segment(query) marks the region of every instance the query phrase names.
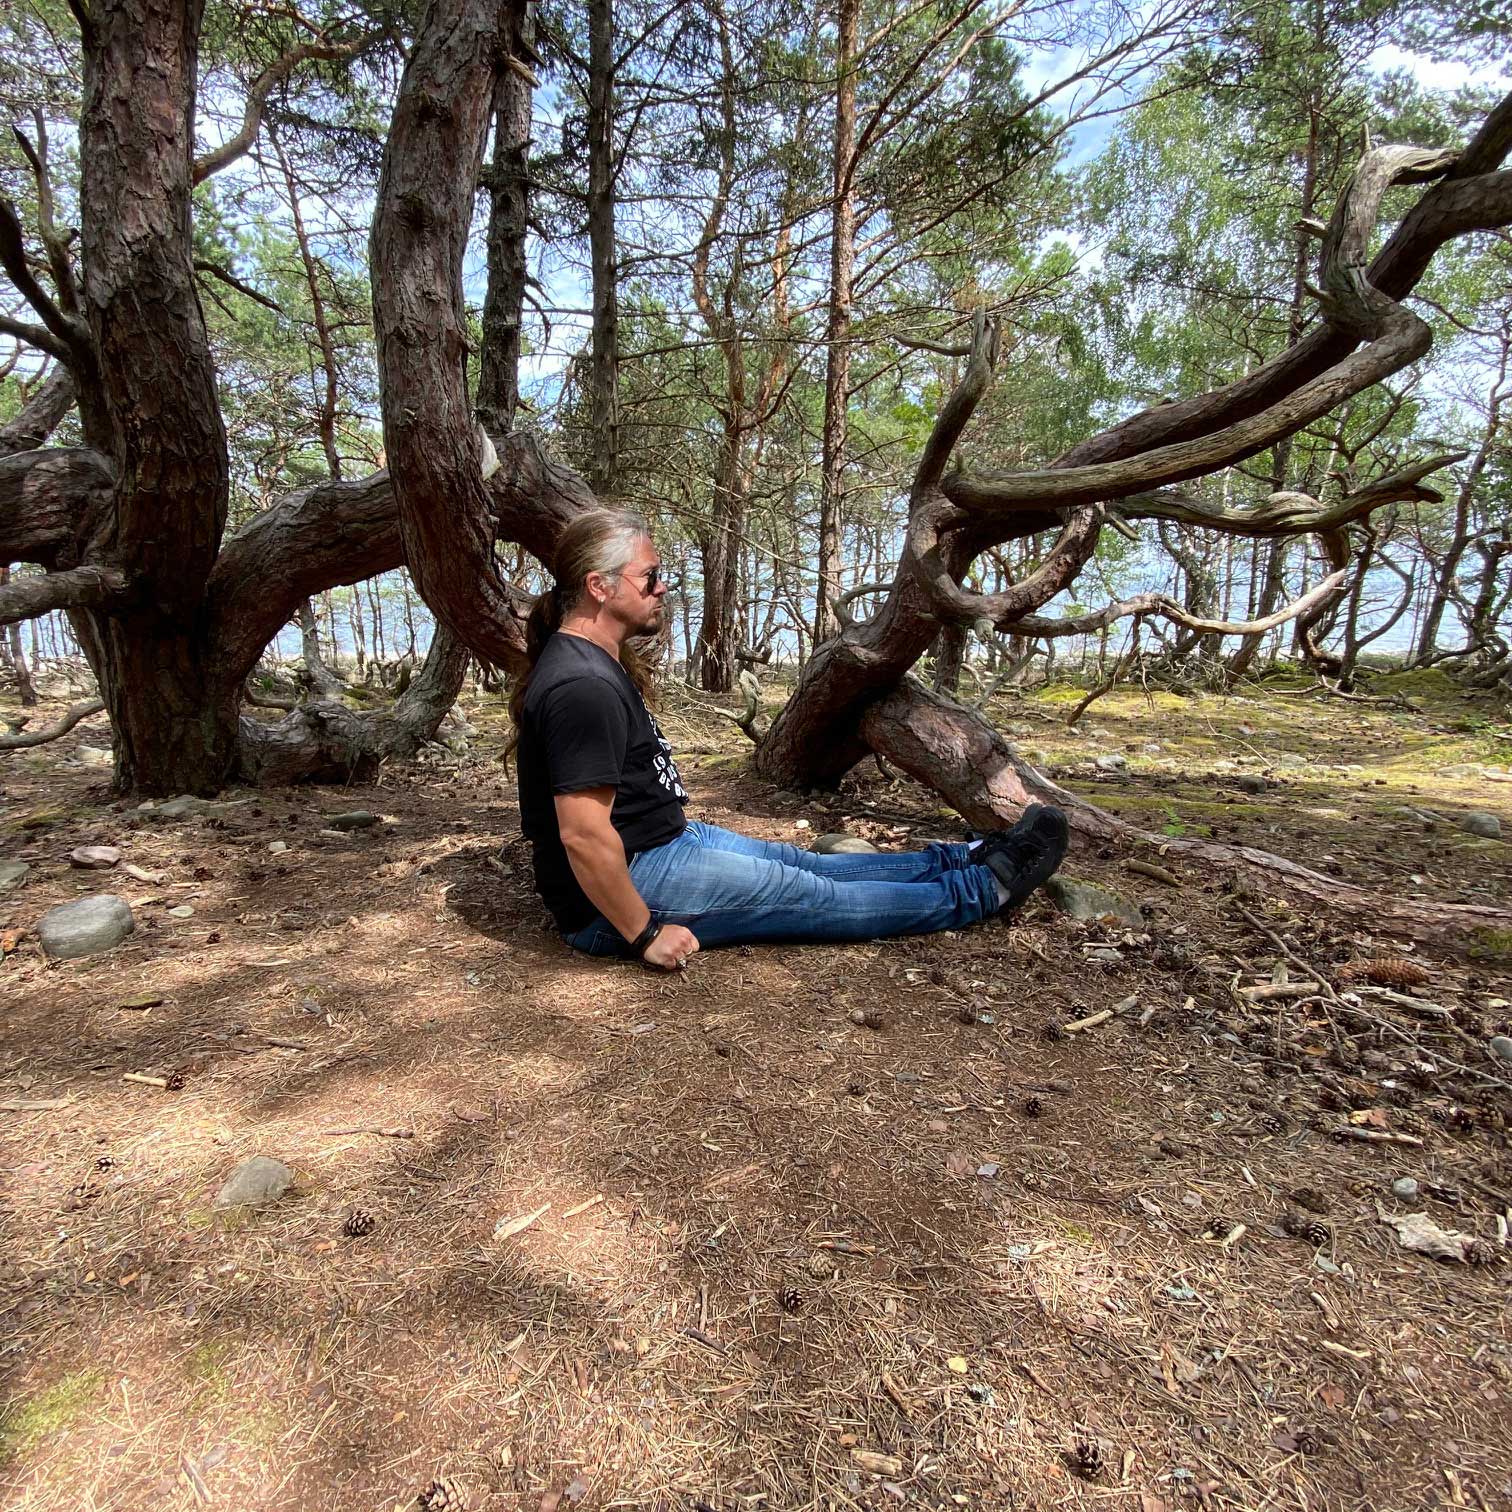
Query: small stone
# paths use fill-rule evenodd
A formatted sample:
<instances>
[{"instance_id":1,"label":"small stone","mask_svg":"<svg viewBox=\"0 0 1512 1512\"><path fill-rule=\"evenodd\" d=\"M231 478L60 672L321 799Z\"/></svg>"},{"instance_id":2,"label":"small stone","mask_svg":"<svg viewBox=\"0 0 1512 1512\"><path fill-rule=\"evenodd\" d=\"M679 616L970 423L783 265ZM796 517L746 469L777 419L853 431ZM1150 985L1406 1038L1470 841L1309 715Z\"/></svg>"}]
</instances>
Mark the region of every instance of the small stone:
<instances>
[{"instance_id":1,"label":"small stone","mask_svg":"<svg viewBox=\"0 0 1512 1512\"><path fill-rule=\"evenodd\" d=\"M1504 1035L1492 1036L1488 1043L1488 1047L1495 1056L1506 1062L1512 1062L1512 1038Z\"/></svg>"},{"instance_id":2,"label":"small stone","mask_svg":"<svg viewBox=\"0 0 1512 1512\"><path fill-rule=\"evenodd\" d=\"M275 855L285 854L289 849L287 842L280 840L275 840L269 844L267 848L269 853Z\"/></svg>"},{"instance_id":3,"label":"small stone","mask_svg":"<svg viewBox=\"0 0 1512 1512\"><path fill-rule=\"evenodd\" d=\"M44 952L50 958L56 960L74 959L92 955L111 948L126 938L136 927L130 904L117 895L102 894L89 896L55 907L44 914L37 927Z\"/></svg>"},{"instance_id":4,"label":"small stone","mask_svg":"<svg viewBox=\"0 0 1512 1512\"><path fill-rule=\"evenodd\" d=\"M1462 816L1458 822L1458 828L1467 833L1481 838L1500 839L1502 833L1500 820L1496 815L1485 812L1471 812Z\"/></svg>"},{"instance_id":5,"label":"small stone","mask_svg":"<svg viewBox=\"0 0 1512 1512\"><path fill-rule=\"evenodd\" d=\"M71 865L79 869L102 870L111 868L118 864L121 858L121 851L117 848L109 846L80 846L70 852L69 859Z\"/></svg>"},{"instance_id":6,"label":"small stone","mask_svg":"<svg viewBox=\"0 0 1512 1512\"><path fill-rule=\"evenodd\" d=\"M381 823L380 816L368 811L357 810L338 814L325 819L325 828L340 832L353 831L371 828Z\"/></svg>"},{"instance_id":7,"label":"small stone","mask_svg":"<svg viewBox=\"0 0 1512 1512\"><path fill-rule=\"evenodd\" d=\"M158 816L167 818L200 817L220 817L231 809L252 800L239 800L235 802L218 802L189 795L181 795L157 806L155 811Z\"/></svg>"},{"instance_id":8,"label":"small stone","mask_svg":"<svg viewBox=\"0 0 1512 1512\"><path fill-rule=\"evenodd\" d=\"M1237 785L1242 792L1253 795L1263 793L1267 785L1264 778L1256 775L1247 774L1239 777Z\"/></svg>"},{"instance_id":9,"label":"small stone","mask_svg":"<svg viewBox=\"0 0 1512 1512\"><path fill-rule=\"evenodd\" d=\"M1310 764L1307 758L1293 753L1281 752L1272 759L1272 765L1283 768L1298 769L1306 767Z\"/></svg>"},{"instance_id":10,"label":"small stone","mask_svg":"<svg viewBox=\"0 0 1512 1512\"><path fill-rule=\"evenodd\" d=\"M75 750L73 759L83 766L100 767L113 765L113 753L107 748L101 748L88 745L80 745Z\"/></svg>"},{"instance_id":11,"label":"small stone","mask_svg":"<svg viewBox=\"0 0 1512 1512\"><path fill-rule=\"evenodd\" d=\"M1062 875L1053 876L1046 884L1044 890L1059 911L1081 921L1101 921L1109 919L1130 929L1143 929L1145 920L1139 907L1111 890Z\"/></svg>"},{"instance_id":12,"label":"small stone","mask_svg":"<svg viewBox=\"0 0 1512 1512\"><path fill-rule=\"evenodd\" d=\"M0 893L6 892L19 886L30 870L29 864L21 861L0 861Z\"/></svg>"},{"instance_id":13,"label":"small stone","mask_svg":"<svg viewBox=\"0 0 1512 1512\"><path fill-rule=\"evenodd\" d=\"M213 1207L260 1206L275 1201L285 1193L294 1180L294 1172L278 1160L264 1156L254 1156L242 1162L225 1182L214 1199Z\"/></svg>"},{"instance_id":14,"label":"small stone","mask_svg":"<svg viewBox=\"0 0 1512 1512\"><path fill-rule=\"evenodd\" d=\"M1440 778L1459 779L1482 777L1484 770L1479 764L1472 763L1466 763L1446 766L1437 769L1436 776Z\"/></svg>"},{"instance_id":15,"label":"small stone","mask_svg":"<svg viewBox=\"0 0 1512 1512\"><path fill-rule=\"evenodd\" d=\"M1126 771L1128 767L1128 758L1122 754L1114 752L1100 755L1095 758L1094 765L1100 771L1112 773L1120 773Z\"/></svg>"},{"instance_id":16,"label":"small stone","mask_svg":"<svg viewBox=\"0 0 1512 1512\"><path fill-rule=\"evenodd\" d=\"M834 832L815 837L809 848L811 853L828 854L870 854L879 853L879 848L863 838L841 832Z\"/></svg>"},{"instance_id":17,"label":"small stone","mask_svg":"<svg viewBox=\"0 0 1512 1512\"><path fill-rule=\"evenodd\" d=\"M190 905L184 904L172 907L167 910L169 916L182 919L193 917L196 910Z\"/></svg>"},{"instance_id":18,"label":"small stone","mask_svg":"<svg viewBox=\"0 0 1512 1512\"><path fill-rule=\"evenodd\" d=\"M794 829L801 831L808 830L811 826L810 822L806 819L799 819L794 822Z\"/></svg>"},{"instance_id":19,"label":"small stone","mask_svg":"<svg viewBox=\"0 0 1512 1512\"><path fill-rule=\"evenodd\" d=\"M1413 1177L1402 1177L1395 1180L1392 1185L1392 1194L1400 1200L1410 1202L1416 1200L1419 1194L1419 1184Z\"/></svg>"}]
</instances>

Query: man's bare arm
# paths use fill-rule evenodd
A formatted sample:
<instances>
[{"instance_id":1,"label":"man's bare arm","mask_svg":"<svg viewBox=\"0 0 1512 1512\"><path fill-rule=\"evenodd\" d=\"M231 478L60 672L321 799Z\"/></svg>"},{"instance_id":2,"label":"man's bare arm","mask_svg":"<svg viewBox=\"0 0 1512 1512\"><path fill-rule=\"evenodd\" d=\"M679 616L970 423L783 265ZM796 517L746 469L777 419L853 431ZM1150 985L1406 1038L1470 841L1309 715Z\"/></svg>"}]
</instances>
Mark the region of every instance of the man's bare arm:
<instances>
[{"instance_id":1,"label":"man's bare arm","mask_svg":"<svg viewBox=\"0 0 1512 1512\"><path fill-rule=\"evenodd\" d=\"M650 921L650 910L634 886L626 862L623 842L610 821L615 792L610 786L557 795L554 800L560 836L576 880L599 912L628 942L636 939ZM698 950L697 938L682 926L668 924L646 950L645 961L669 969Z\"/></svg>"}]
</instances>

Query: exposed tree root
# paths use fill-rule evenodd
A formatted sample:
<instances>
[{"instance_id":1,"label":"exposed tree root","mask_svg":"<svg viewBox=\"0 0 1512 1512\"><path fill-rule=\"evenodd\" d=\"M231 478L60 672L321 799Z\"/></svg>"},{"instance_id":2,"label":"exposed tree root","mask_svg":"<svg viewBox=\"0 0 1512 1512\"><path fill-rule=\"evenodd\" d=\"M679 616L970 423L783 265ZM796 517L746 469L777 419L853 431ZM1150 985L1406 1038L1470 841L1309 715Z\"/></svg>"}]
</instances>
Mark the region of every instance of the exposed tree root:
<instances>
[{"instance_id":1,"label":"exposed tree root","mask_svg":"<svg viewBox=\"0 0 1512 1512\"><path fill-rule=\"evenodd\" d=\"M1183 837L1172 838L1144 831L1066 791L1029 765L987 721L970 709L939 696L910 677L892 694L873 705L861 722L862 736L888 761L941 794L977 830L1009 825L1028 802L1051 803L1065 811L1076 838L1152 846L1166 856L1177 855L1212 866L1256 869L1307 902L1365 924L1375 932L1409 940L1437 951L1477 956L1506 954L1512 935L1512 911L1484 905L1441 904L1392 896L1339 881L1275 854L1247 846Z\"/></svg>"},{"instance_id":2,"label":"exposed tree root","mask_svg":"<svg viewBox=\"0 0 1512 1512\"><path fill-rule=\"evenodd\" d=\"M425 664L390 710L362 713L334 700L316 700L302 706L274 725L244 717L240 720L238 779L253 784L362 781L370 779L384 760L407 760L432 741L461 688L469 657L467 648L438 624Z\"/></svg>"}]
</instances>

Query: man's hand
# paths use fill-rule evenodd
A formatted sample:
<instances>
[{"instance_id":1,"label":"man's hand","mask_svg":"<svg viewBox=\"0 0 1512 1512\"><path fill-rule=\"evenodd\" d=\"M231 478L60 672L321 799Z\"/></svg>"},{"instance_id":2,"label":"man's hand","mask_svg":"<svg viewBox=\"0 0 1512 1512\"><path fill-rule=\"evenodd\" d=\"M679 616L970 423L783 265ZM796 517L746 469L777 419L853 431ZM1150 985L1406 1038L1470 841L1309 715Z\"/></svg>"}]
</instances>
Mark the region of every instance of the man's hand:
<instances>
[{"instance_id":1,"label":"man's hand","mask_svg":"<svg viewBox=\"0 0 1512 1512\"><path fill-rule=\"evenodd\" d=\"M682 968L691 956L700 950L698 938L686 927L674 924L668 924L663 926L658 934L646 948L641 958L646 964L667 971L674 971Z\"/></svg>"}]
</instances>

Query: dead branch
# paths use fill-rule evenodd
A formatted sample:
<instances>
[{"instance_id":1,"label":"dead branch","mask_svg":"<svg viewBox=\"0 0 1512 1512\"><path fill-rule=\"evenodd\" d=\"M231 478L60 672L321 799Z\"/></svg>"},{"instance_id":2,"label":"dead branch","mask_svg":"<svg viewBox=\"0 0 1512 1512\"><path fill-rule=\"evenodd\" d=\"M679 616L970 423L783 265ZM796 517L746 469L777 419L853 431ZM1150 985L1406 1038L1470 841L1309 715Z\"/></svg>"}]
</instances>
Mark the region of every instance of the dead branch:
<instances>
[{"instance_id":1,"label":"dead branch","mask_svg":"<svg viewBox=\"0 0 1512 1512\"><path fill-rule=\"evenodd\" d=\"M1271 614L1252 621L1237 622L1204 619L1191 615L1180 605L1158 593L1147 593L1113 603L1089 614L1060 620L1047 620L1032 616L1021 617L1011 624L1015 633L1051 638L1091 633L1128 616L1155 615L1183 627L1202 633L1246 635L1263 633L1300 615L1329 598L1343 584L1346 573L1338 572L1323 580L1303 596Z\"/></svg>"},{"instance_id":2,"label":"dead branch","mask_svg":"<svg viewBox=\"0 0 1512 1512\"><path fill-rule=\"evenodd\" d=\"M18 729L15 733L0 736L0 751L34 747L53 741L66 734L82 721L103 711L105 706L102 700L97 698L74 704L55 722L38 730L23 733Z\"/></svg>"},{"instance_id":3,"label":"dead branch","mask_svg":"<svg viewBox=\"0 0 1512 1512\"><path fill-rule=\"evenodd\" d=\"M246 297L280 315L284 314L282 307L269 297L252 288L220 265L206 259L196 258L193 265L196 270L215 277Z\"/></svg>"},{"instance_id":4,"label":"dead branch","mask_svg":"<svg viewBox=\"0 0 1512 1512\"><path fill-rule=\"evenodd\" d=\"M355 55L361 44L361 39L348 43L333 43L323 37L318 41L298 44L264 70L249 89L244 108L243 121L237 132L217 149L195 160L192 181L197 185L237 160L249 150L261 125L262 114L272 89L303 63L314 60L337 61Z\"/></svg>"}]
</instances>

